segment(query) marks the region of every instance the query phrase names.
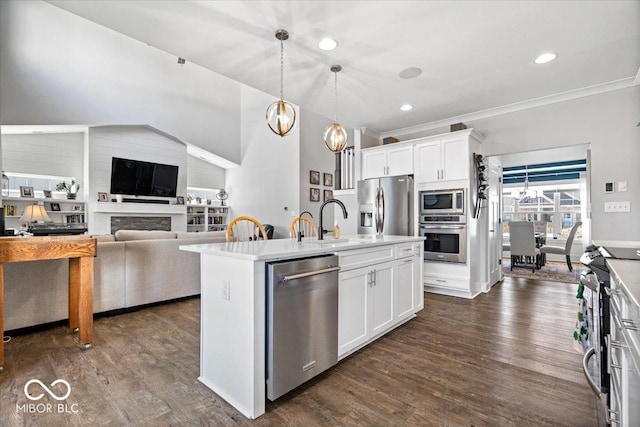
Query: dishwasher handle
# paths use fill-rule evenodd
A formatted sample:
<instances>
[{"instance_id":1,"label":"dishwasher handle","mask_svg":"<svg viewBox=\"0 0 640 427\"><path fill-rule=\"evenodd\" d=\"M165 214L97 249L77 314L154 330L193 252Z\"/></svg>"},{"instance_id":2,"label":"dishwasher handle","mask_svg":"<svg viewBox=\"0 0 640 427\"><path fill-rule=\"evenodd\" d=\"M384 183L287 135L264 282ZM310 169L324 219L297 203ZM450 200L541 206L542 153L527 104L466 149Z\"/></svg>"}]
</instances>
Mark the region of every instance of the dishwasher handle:
<instances>
[{"instance_id":1,"label":"dishwasher handle","mask_svg":"<svg viewBox=\"0 0 640 427\"><path fill-rule=\"evenodd\" d=\"M341 270L339 266L331 266L324 269L311 271L307 272L289 275L283 275L279 277L279 283L285 283L291 280L293 280L312 276L316 275L323 274Z\"/></svg>"}]
</instances>

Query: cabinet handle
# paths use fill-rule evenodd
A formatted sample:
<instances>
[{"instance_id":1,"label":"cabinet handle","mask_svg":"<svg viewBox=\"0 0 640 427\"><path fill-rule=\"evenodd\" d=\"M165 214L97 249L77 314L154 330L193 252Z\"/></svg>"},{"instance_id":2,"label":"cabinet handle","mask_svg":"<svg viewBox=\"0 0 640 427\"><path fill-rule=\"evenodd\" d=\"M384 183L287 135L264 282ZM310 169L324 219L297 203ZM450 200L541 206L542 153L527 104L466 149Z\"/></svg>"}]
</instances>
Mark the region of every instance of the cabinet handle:
<instances>
[{"instance_id":1,"label":"cabinet handle","mask_svg":"<svg viewBox=\"0 0 640 427\"><path fill-rule=\"evenodd\" d=\"M623 347L623 346L620 341L612 340L610 342L610 347L618 349Z\"/></svg>"},{"instance_id":2,"label":"cabinet handle","mask_svg":"<svg viewBox=\"0 0 640 427\"><path fill-rule=\"evenodd\" d=\"M371 271L372 279L372 286L376 287L376 271L375 269Z\"/></svg>"},{"instance_id":3,"label":"cabinet handle","mask_svg":"<svg viewBox=\"0 0 640 427\"><path fill-rule=\"evenodd\" d=\"M436 279L437 282L446 283L446 280L442 279Z\"/></svg>"},{"instance_id":4,"label":"cabinet handle","mask_svg":"<svg viewBox=\"0 0 640 427\"><path fill-rule=\"evenodd\" d=\"M635 325L634 320L622 318L621 321L624 328L630 330L637 331L638 329Z\"/></svg>"},{"instance_id":5,"label":"cabinet handle","mask_svg":"<svg viewBox=\"0 0 640 427\"><path fill-rule=\"evenodd\" d=\"M409 258L405 260L404 263L409 263L413 262L413 259L411 258Z\"/></svg>"},{"instance_id":6,"label":"cabinet handle","mask_svg":"<svg viewBox=\"0 0 640 427\"><path fill-rule=\"evenodd\" d=\"M615 295L619 293L620 290L617 288L604 287L605 293L609 296Z\"/></svg>"}]
</instances>

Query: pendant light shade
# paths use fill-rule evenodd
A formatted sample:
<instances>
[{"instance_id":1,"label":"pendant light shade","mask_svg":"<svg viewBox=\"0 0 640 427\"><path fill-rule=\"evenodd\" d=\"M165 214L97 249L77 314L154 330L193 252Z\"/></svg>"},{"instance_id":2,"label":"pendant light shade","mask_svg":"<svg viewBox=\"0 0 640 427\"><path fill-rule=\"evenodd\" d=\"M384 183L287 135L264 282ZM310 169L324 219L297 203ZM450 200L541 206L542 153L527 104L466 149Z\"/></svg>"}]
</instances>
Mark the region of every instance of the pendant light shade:
<instances>
[{"instance_id":1,"label":"pendant light shade","mask_svg":"<svg viewBox=\"0 0 640 427\"><path fill-rule=\"evenodd\" d=\"M347 144L347 131L339 123L335 122L327 128L324 133L324 140L326 145L328 149L334 152L339 152L343 151Z\"/></svg>"},{"instance_id":2,"label":"pendant light shade","mask_svg":"<svg viewBox=\"0 0 640 427\"><path fill-rule=\"evenodd\" d=\"M341 152L346 148L348 136L346 131L343 126L338 123L337 118L337 73L343 69L340 65L334 65L329 69L335 74L334 85L335 97L334 106L335 110L334 123L327 128L324 133L324 141L328 149L334 152Z\"/></svg>"},{"instance_id":3,"label":"pendant light shade","mask_svg":"<svg viewBox=\"0 0 640 427\"><path fill-rule=\"evenodd\" d=\"M294 107L283 99L283 41L288 39L289 35L286 30L280 29L275 33L275 37L280 41L281 52L280 59L280 99L269 106L266 113L266 119L270 129L275 133L282 137L289 133L294 127L296 119L296 113Z\"/></svg>"},{"instance_id":4,"label":"pendant light shade","mask_svg":"<svg viewBox=\"0 0 640 427\"><path fill-rule=\"evenodd\" d=\"M271 130L282 137L286 135L294 126L296 118L296 112L292 105L281 99L269 106L266 115L267 122Z\"/></svg>"}]
</instances>

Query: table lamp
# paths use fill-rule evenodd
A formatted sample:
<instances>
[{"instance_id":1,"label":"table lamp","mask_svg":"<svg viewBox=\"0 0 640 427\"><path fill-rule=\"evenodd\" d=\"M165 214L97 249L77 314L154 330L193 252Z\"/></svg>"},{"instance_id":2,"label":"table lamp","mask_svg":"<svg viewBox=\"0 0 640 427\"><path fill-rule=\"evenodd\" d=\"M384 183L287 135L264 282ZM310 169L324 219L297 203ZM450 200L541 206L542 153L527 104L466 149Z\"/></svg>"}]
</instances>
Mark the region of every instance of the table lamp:
<instances>
[{"instance_id":1,"label":"table lamp","mask_svg":"<svg viewBox=\"0 0 640 427\"><path fill-rule=\"evenodd\" d=\"M33 224L39 222L50 222L52 221L45 210L44 206L36 204L31 205L27 205L22 216L19 221L21 223L27 224L28 230L30 230Z\"/></svg>"}]
</instances>

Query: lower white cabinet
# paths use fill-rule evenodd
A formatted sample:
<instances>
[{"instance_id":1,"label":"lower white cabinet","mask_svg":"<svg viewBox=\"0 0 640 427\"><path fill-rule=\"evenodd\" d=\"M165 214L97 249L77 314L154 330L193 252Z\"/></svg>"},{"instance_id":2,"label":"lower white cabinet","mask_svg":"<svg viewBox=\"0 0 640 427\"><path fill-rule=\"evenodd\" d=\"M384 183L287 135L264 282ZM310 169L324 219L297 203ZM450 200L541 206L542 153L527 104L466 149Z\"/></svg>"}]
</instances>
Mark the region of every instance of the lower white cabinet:
<instances>
[{"instance_id":1,"label":"lower white cabinet","mask_svg":"<svg viewBox=\"0 0 640 427\"><path fill-rule=\"evenodd\" d=\"M396 320L402 320L411 316L418 310L423 308L424 304L423 293L423 287L421 286L420 267L422 261L418 254L412 256L399 259L396 261L397 265L396 272L397 276L395 289L396 315Z\"/></svg>"},{"instance_id":2,"label":"lower white cabinet","mask_svg":"<svg viewBox=\"0 0 640 427\"><path fill-rule=\"evenodd\" d=\"M390 327L394 322L394 290L393 283L395 262L391 261L368 267L359 268L340 273L339 294L338 292L339 306L338 316L339 320L339 355L344 354L366 342L372 337Z\"/></svg>"},{"instance_id":3,"label":"lower white cabinet","mask_svg":"<svg viewBox=\"0 0 640 427\"><path fill-rule=\"evenodd\" d=\"M408 319L423 308L422 261L421 243L385 246L373 251L349 251L341 254L341 269L339 277L338 339L339 343L338 356L343 357L391 329L398 324ZM360 262L361 258L379 261L363 267ZM390 261L390 249L394 249L395 254Z\"/></svg>"}]
</instances>

